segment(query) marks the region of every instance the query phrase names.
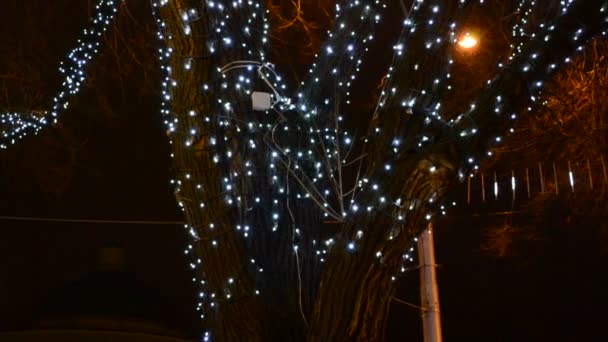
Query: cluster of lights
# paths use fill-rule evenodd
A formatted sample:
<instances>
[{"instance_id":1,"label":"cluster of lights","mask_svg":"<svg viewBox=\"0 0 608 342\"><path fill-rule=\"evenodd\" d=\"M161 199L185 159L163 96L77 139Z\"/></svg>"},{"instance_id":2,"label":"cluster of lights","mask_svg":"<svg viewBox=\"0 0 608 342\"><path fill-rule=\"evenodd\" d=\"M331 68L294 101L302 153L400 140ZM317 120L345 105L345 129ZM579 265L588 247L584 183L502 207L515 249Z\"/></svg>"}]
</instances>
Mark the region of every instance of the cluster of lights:
<instances>
[{"instance_id":1,"label":"cluster of lights","mask_svg":"<svg viewBox=\"0 0 608 342\"><path fill-rule=\"evenodd\" d=\"M2 128L0 139L0 149L5 149L9 146L6 144L15 144L17 140L24 138L27 134L32 132L35 134L47 124L46 113L39 114L33 113L27 116L20 113L0 113L0 128Z\"/></svg>"},{"instance_id":2,"label":"cluster of lights","mask_svg":"<svg viewBox=\"0 0 608 342\"><path fill-rule=\"evenodd\" d=\"M56 123L60 112L67 110L69 106L69 98L77 95L86 79L85 70L88 64L97 53L103 33L107 30L122 0L100 0L95 8L95 12L90 21L90 27L84 29L82 37L78 40L77 45L67 56L66 60L61 63L59 70L64 78L60 89L53 99L53 102L49 110L42 112L16 113L0 113L0 149L4 149L31 134L36 134L47 125Z\"/></svg>"},{"instance_id":3,"label":"cluster of lights","mask_svg":"<svg viewBox=\"0 0 608 342\"><path fill-rule=\"evenodd\" d=\"M520 0L515 13L518 17L516 23L513 25L511 33L514 40L519 43L512 43L510 47L513 51L510 57L510 61L517 55L521 53L525 43L528 36L526 29L529 22L529 18L535 7L537 3L536 1L524 0Z\"/></svg>"},{"instance_id":4,"label":"cluster of lights","mask_svg":"<svg viewBox=\"0 0 608 342\"><path fill-rule=\"evenodd\" d=\"M298 109L305 114L321 117L325 120L332 120L340 115L335 106L337 101L349 105L350 89L360 71L365 53L369 51L368 45L374 38L374 27L381 22L381 12L386 6L383 2L376 0L366 2L362 1L346 1L342 4L336 5L333 31L329 31L327 39L309 70L309 79L302 82L297 94L298 100Z\"/></svg>"},{"instance_id":5,"label":"cluster of lights","mask_svg":"<svg viewBox=\"0 0 608 342\"><path fill-rule=\"evenodd\" d=\"M160 52L160 63L165 75L162 84L162 114L173 149L182 155L194 154L202 146L212 149L212 162L223 174L219 180L221 187L221 194L209 194L207 189L213 187L199 183L201 179L189 172L178 172L172 182L178 195L187 188L196 194L186 201L178 197L178 203L187 216L189 200L197 202L192 210L207 211L219 202L235 215L222 224L191 222L185 226L193 241L185 252L192 256L191 266L197 275L192 279L200 286L197 307L203 321L218 312L219 307L243 295L260 295L259 287L252 288L250 294L237 293L241 279L237 273L228 275L222 280L206 281L204 261L199 258L201 248L219 252L225 243L217 230L228 223L233 224L235 232L250 243L255 233L255 225L249 222L253 216L264 212L275 231L280 219L279 199L269 197L267 193L256 193L241 185L245 182L250 183L262 173L258 164L263 150L258 147L265 144L260 133L269 132L274 124L270 113L254 113L251 109L251 99L255 86L263 85L274 93L272 107L283 110L292 106L289 99L280 95L286 86L266 58L266 47L268 40L268 25L262 5L256 1L208 1L204 11L194 8L184 8L178 26L169 28L162 15L163 7L169 4L168 0L153 2L159 31L158 36L166 45ZM210 76L201 86L199 91L212 103L192 104L191 108L173 108L173 98L180 95L182 78L201 71L198 56L184 56L174 52L173 37L178 34L189 36L205 34L204 51L205 59L210 59L220 67L203 71ZM249 258L246 266L255 276L264 274L263 260ZM197 32L197 21L202 21L214 29L209 32ZM205 332L205 338L210 339L210 332ZM243 22L235 21L235 17L241 18ZM279 174L271 176L277 180ZM193 243L200 248L192 248ZM273 187L279 186L273 182Z\"/></svg>"},{"instance_id":6,"label":"cluster of lights","mask_svg":"<svg viewBox=\"0 0 608 342\"><path fill-rule=\"evenodd\" d=\"M381 20L377 10L384 6L377 1L371 6L353 0L337 10L336 27L329 35L337 39L330 40L311 70L311 80L301 86L296 104L283 94L287 88L280 77L266 60L264 49L268 28L261 12L252 10L249 25L264 25L264 34L257 37L260 41L237 43L233 37L241 35L242 25L228 25L228 18L243 5L239 2L227 4L212 2L205 19L213 23L219 23L215 32L207 37L208 53L220 67L212 73L209 82L202 85L202 91L213 95L214 103L202 114L198 108L186 109L188 121L179 120L171 104L179 79L174 79L174 68L182 66L182 73L194 72L196 60L187 56L176 57L171 46L172 33L166 29L167 25L158 15L159 36L169 45L161 53L161 64L166 73L163 83L163 114L172 145L192 153L196 150L198 134L203 131L211 134L204 143L214 150L213 161L224 174L220 179L223 190L221 197L229 209L238 212L234 230L248 240L256 234L256 230L265 229L292 236L292 246L299 273L300 255L314 255L322 264L335 238L320 239L305 235L296 222L290 206L290 186L297 188L296 199L315 201L324 216L343 221L347 215L344 205L334 208L330 202L336 175L345 159L353 139L348 133L340 130L341 115L331 110L336 100L348 103L349 91L362 62L361 57L367 50L367 44L373 39L372 28ZM327 84L318 82L327 67L336 71L333 85L342 90L340 95L320 101L320 107L306 106L307 99L316 97L315 92ZM201 281L200 300L196 307L201 311L201 318L221 300L230 300L231 292L227 289L205 288L206 282ZM273 108L263 113L252 112L248 102L255 84L265 86L274 96ZM242 185L241 178L254 178L267 175L270 191L254 192ZM185 226L195 242L203 244L203 248L221 248L221 240L200 240L200 231L205 227ZM188 173L180 174L172 181L178 194L185 186L193 186L197 180ZM198 13L193 9L184 9L183 21L183 35L193 34L188 17ZM268 227L256 227L249 217L261 214L267 215ZM196 269L203 263L190 248L186 252L194 257L191 268ZM293 145L293 134L306 137L301 145ZM260 171L262 158L266 153L269 158L265 170ZM210 204L196 198L202 211ZM404 254L404 262L413 260L411 252ZM344 191L339 188L333 198L342 198ZM355 252L355 243L347 245L348 251ZM246 35L254 31L247 25L244 30ZM169 3L155 3L157 10ZM364 32L349 30L355 26ZM257 146L266 147L261 154ZM347 68L351 73L337 72ZM348 18L356 18L357 22L349 22ZM186 204L180 200L180 207L185 208ZM240 53L233 52L235 44ZM256 3L249 2L250 10ZM205 186L196 184L197 189Z\"/></svg>"},{"instance_id":7,"label":"cluster of lights","mask_svg":"<svg viewBox=\"0 0 608 342\"><path fill-rule=\"evenodd\" d=\"M475 147L468 149L469 155L459 174L463 179L468 172L479 170L479 163L482 158L492 156L491 147L503 142L503 136L490 136L488 130L482 131L480 127L472 126L474 122L486 122L497 128L494 132L514 132L513 126L519 111L532 111L532 107L524 105L528 103L534 105L541 104L539 100L544 86L543 80L547 78L555 72L560 65L567 64L572 61L572 52L578 53L582 51L584 43L598 33L606 36L606 31L592 32L580 24L575 14L570 10L577 4L581 6L581 2L568 1L562 3L562 10L556 19L556 24L540 24L538 30L530 36L542 38L532 40L526 45L526 49L519 50L509 57L510 65L499 64L503 78L507 74L526 83L528 87L530 96L522 101L509 95L510 89L506 88L502 78L497 78L488 82L487 92L495 94L493 98L486 97L482 102L472 104L469 112L461 115L451 123L463 139L465 144ZM598 23L603 23L604 30L608 23L608 4L598 4L595 13ZM494 114L488 118L488 111ZM557 45L561 45L561 49L555 49ZM475 158L475 153L481 157ZM481 150L485 145L486 151Z\"/></svg>"},{"instance_id":8,"label":"cluster of lights","mask_svg":"<svg viewBox=\"0 0 608 342\"><path fill-rule=\"evenodd\" d=\"M513 26L511 32L512 38L514 41L510 46L513 51L509 59L510 61L516 56L522 53L526 42L536 38L536 32L529 32L532 22L531 15L537 10L538 0L519 0L516 10L517 21ZM560 2L560 14L566 14L571 6L574 2L574 0L565 0ZM541 29L543 24L540 25Z\"/></svg>"},{"instance_id":9,"label":"cluster of lights","mask_svg":"<svg viewBox=\"0 0 608 342\"><path fill-rule=\"evenodd\" d=\"M431 193L425 201L415 198L389 198L377 174L391 174L397 162L403 146L410 146L411 138L407 136L386 136L387 131L395 132L395 127L382 127L382 119L378 120L387 111L399 112L406 116L423 115L425 123L438 122L444 125L441 115L441 104L438 100L443 92L450 91L452 87L449 82L451 76L450 69L454 62L449 52L458 41L457 22L451 22L445 18L448 13L454 15L454 11L462 10L468 3L464 0L458 3L452 11L442 8L440 1L415 1L403 23L402 32L394 46L393 60L385 77L385 82L373 118L379 125L374 125L370 131L371 135L363 139L366 143L372 139L390 146L383 156L382 171L367 170L370 176L363 174L357 180L358 197L353 196L351 210L357 212L360 206L356 204L370 198L376 198L375 205L367 205L365 212L370 213L390 212L397 226L405 224L409 211L430 210L424 215L427 220L431 219L435 210L445 213L445 206L437 202L438 193ZM401 85L395 79L395 75L411 75L415 73L424 73L425 84ZM429 70L419 58L421 54L429 55L428 59L439 58L437 70ZM419 131L419 139L416 143L419 149L433 144L432 136ZM439 174L438 165L425 165L428 175ZM387 244L400 232L393 229L387 237ZM437 77L429 77L428 72L437 72ZM417 56L411 53L418 52Z\"/></svg>"}]
</instances>

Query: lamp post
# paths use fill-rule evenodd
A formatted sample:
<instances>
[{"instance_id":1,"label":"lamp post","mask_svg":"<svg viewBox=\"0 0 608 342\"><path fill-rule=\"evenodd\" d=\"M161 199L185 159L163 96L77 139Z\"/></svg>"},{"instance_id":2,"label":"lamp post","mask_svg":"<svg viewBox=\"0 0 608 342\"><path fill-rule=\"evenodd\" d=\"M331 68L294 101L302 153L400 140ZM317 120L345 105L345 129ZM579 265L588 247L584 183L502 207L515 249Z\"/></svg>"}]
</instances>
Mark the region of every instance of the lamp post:
<instances>
[{"instance_id":1,"label":"lamp post","mask_svg":"<svg viewBox=\"0 0 608 342\"><path fill-rule=\"evenodd\" d=\"M436 272L436 265L434 248L433 225L430 221L427 227L418 238L418 243L420 274L420 280L421 284L420 288L423 326L424 342L442 342L442 337L439 299ZM469 33L465 33L456 43L459 49L469 51L476 47L478 43L477 38Z\"/></svg>"},{"instance_id":2,"label":"lamp post","mask_svg":"<svg viewBox=\"0 0 608 342\"><path fill-rule=\"evenodd\" d=\"M427 228L418 236L418 247L420 278L421 285L420 288L424 342L442 342L442 336L439 300L436 273L436 265L434 249L433 228L432 223L429 223Z\"/></svg>"}]
</instances>

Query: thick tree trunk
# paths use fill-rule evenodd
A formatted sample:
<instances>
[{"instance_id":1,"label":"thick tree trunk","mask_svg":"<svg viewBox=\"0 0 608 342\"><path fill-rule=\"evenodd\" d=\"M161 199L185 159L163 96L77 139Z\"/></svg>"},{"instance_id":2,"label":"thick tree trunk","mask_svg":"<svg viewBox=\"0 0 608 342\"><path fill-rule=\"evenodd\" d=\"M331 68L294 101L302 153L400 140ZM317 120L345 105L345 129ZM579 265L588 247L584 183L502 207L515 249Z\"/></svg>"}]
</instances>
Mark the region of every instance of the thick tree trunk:
<instances>
[{"instance_id":1,"label":"thick tree trunk","mask_svg":"<svg viewBox=\"0 0 608 342\"><path fill-rule=\"evenodd\" d=\"M172 0L160 10L160 14L167 26L165 40L172 53L166 61L171 69L166 71L169 79L165 80L168 84L177 83L166 88L170 98L166 119L175 122L175 132L170 133L173 153L172 157L176 180L176 197L186 216L188 223L198 237L195 252L200 260L195 262L202 290L199 296L204 304L198 309L205 315L204 321L211 329L212 339L219 341L264 341L264 318L255 291L253 280L247 269L247 259L243 242L234 229L237 215L226 205L222 195L220 168L213 161L213 152L207 145L213 132L206 132L200 116L190 116L189 112L207 113L213 100L210 95L205 95L201 90L201 84L208 81L212 66L206 58L191 58L206 55L204 37L208 32L207 23L204 19L190 24L192 32L184 35L181 15L191 8L196 8L203 18L205 8L200 8L200 2L189 0ZM195 141L187 143L188 139L193 139L192 128L200 132ZM184 62L190 60L190 68L184 68Z\"/></svg>"},{"instance_id":2,"label":"thick tree trunk","mask_svg":"<svg viewBox=\"0 0 608 342\"><path fill-rule=\"evenodd\" d=\"M389 312L390 302L395 289L394 282L401 266L403 253L408 249L413 239L426 225L428 221L427 215L431 210L433 199L438 200L444 195L448 185L454 180L455 168L447 155L430 154L416 163L410 163L409 173L405 168L401 171L410 176L387 181L393 190L387 192L397 198L406 198L404 205L407 212L398 212L405 216L405 223L399 227L398 233L393 237L395 221L391 216L377 215L361 221L356 220L344 226L347 239L342 239L343 244L334 246L324 271L312 318L312 323L308 338L309 341L382 341ZM349 236L356 242L354 250L349 251L347 246ZM360 240L356 238L358 230L364 232ZM436 167L431 171L431 165Z\"/></svg>"},{"instance_id":3,"label":"thick tree trunk","mask_svg":"<svg viewBox=\"0 0 608 342\"><path fill-rule=\"evenodd\" d=\"M394 291L391 279L393 268L380 264L375 257L368 255L349 255L345 257L338 256L334 254L346 252L342 250L333 254L329 259L332 260L325 271L312 320L308 341L381 341L386 319L388 318L390 299Z\"/></svg>"}]
</instances>

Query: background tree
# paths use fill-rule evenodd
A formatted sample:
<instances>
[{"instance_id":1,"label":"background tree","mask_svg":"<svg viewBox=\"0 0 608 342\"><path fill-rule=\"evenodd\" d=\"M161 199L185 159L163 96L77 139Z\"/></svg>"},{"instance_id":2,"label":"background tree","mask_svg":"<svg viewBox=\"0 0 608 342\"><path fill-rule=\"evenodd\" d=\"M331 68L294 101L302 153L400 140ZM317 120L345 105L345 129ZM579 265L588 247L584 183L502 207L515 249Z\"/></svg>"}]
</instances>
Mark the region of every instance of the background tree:
<instances>
[{"instance_id":1,"label":"background tree","mask_svg":"<svg viewBox=\"0 0 608 342\"><path fill-rule=\"evenodd\" d=\"M194 243L186 251L194 255L192 267L200 272L195 281L201 285L199 308L207 325L219 340L260 340L291 335L312 340L379 340L394 287L393 280L414 237L435 212L442 210L441 200L451 183L475 169L480 158L500 137L513 114L523 111L553 69L578 47L578 43L599 32L605 14L600 1L577 2L532 36L549 38L527 42L476 96L476 104L460 116L454 108L444 109L441 101L450 91L451 48L457 37L457 24L473 6L416 2L407 12L408 17L394 47L395 59L384 80L377 107L361 120L368 128L358 137L348 134L343 124L350 100L350 89L361 66L360 60L370 43L374 27L380 23L382 4L375 2L368 5L346 2L338 8L335 25L310 72L311 76L294 99L284 95L288 87L267 62L268 28L261 5L255 2L209 3L181 0L162 1L153 4L158 11L159 35L167 45L160 55L164 72L162 113L172 142L177 202L183 207ZM265 113L250 110L251 90L262 89L275 93L273 108ZM266 312L283 314L290 323L283 332ZM13 129L15 120L7 120L8 140L23 134ZM37 128L35 118L26 124L18 117L22 129ZM60 96L59 108L65 104Z\"/></svg>"},{"instance_id":2,"label":"background tree","mask_svg":"<svg viewBox=\"0 0 608 342\"><path fill-rule=\"evenodd\" d=\"M530 214L532 218L523 220L507 218L500 229L489 229L485 248L498 256L519 255L524 251L539 248L522 248L529 244L546 244L555 238L571 234L576 230L585 232L596 238L598 242L605 241L607 231L604 222L606 188L607 184L605 176L606 132L605 116L608 111L605 86L608 69L605 58L607 46L605 39L596 39L591 42L580 56L573 60L572 64L557 73L545 90L542 105L535 110L535 115L526 117L518 124L518 128L502 147L495 149L498 155L496 160L489 161L487 166L499 169L532 169L533 184L537 189L539 182L538 162L545 166L546 189L544 193L538 192L528 201L516 208ZM558 179L558 194L551 169L553 162L562 176L568 173L568 162L571 166L576 191L572 191L568 182L563 176Z\"/></svg>"}]
</instances>

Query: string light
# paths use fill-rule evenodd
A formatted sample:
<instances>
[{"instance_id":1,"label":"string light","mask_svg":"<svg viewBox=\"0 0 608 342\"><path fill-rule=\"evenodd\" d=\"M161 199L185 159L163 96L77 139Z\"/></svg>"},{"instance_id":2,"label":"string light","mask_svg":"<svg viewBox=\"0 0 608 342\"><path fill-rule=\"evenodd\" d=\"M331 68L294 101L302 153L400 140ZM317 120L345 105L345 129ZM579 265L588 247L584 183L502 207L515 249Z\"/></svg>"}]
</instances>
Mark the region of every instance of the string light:
<instances>
[{"instance_id":1,"label":"string light","mask_svg":"<svg viewBox=\"0 0 608 342\"><path fill-rule=\"evenodd\" d=\"M59 91L54 97L49 110L36 112L22 113L0 113L0 149L4 149L31 134L36 134L42 129L50 124L56 124L60 113L69 108L69 99L79 93L86 79L86 68L98 51L102 34L106 31L115 15L122 0L100 0L95 7L95 12L89 22L89 27L83 30L82 36L77 42L77 46L68 53L67 58L60 64L59 71L64 77Z\"/></svg>"}]
</instances>

